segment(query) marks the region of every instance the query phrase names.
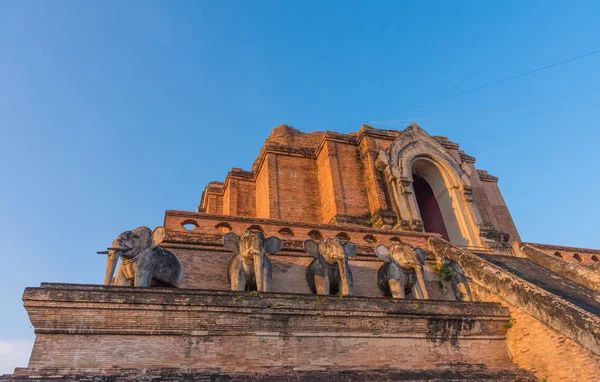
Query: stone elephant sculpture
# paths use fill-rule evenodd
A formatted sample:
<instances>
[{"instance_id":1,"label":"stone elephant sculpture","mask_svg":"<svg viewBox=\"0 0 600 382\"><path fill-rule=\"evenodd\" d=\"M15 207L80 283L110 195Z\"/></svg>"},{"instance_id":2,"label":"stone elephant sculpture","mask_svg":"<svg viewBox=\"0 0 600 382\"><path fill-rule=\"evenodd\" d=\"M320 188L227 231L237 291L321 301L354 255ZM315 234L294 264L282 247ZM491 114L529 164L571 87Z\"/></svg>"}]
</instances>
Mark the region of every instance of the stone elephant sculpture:
<instances>
[{"instance_id":1,"label":"stone elephant sculpture","mask_svg":"<svg viewBox=\"0 0 600 382\"><path fill-rule=\"evenodd\" d=\"M469 284L470 279L465 275L464 271L460 265L455 261L451 260L446 257L442 257L444 258L438 259L441 263L441 267L445 267L449 269L451 277L450 283L453 293L455 297L458 301L465 301L472 302L473 300L472 295Z\"/></svg>"},{"instance_id":2,"label":"stone elephant sculpture","mask_svg":"<svg viewBox=\"0 0 600 382\"><path fill-rule=\"evenodd\" d=\"M262 232L248 230L241 237L232 232L228 233L223 236L223 245L235 254L230 261L228 268L228 280L232 290L242 291L251 288L255 287L258 292L271 292L272 266L267 254L274 254L282 249L282 241L276 237L265 238Z\"/></svg>"},{"instance_id":3,"label":"stone elephant sculpture","mask_svg":"<svg viewBox=\"0 0 600 382\"><path fill-rule=\"evenodd\" d=\"M171 252L158 245L164 240L166 230L162 227L157 227L153 232L147 227L142 226L130 231L125 231L116 238L108 249L108 256L104 281L104 285L131 285L133 280L133 286L148 287L153 283L160 286L169 286L178 287L182 284L184 276L183 268L178 258ZM118 258L122 260L116 274L113 279Z\"/></svg>"},{"instance_id":4,"label":"stone elephant sculpture","mask_svg":"<svg viewBox=\"0 0 600 382\"><path fill-rule=\"evenodd\" d=\"M377 256L385 263L379 268L377 276L377 286L384 295L396 298L405 298L408 290L413 292L416 299L429 299L424 280L423 266L426 256L423 250L414 247L406 243L398 242L393 242L389 248L382 244L377 246L375 251Z\"/></svg>"},{"instance_id":5,"label":"stone elephant sculpture","mask_svg":"<svg viewBox=\"0 0 600 382\"><path fill-rule=\"evenodd\" d=\"M333 295L339 293L344 296L354 296L354 291L352 274L348 262L348 258L357 256L357 246L349 241L344 244L337 238L327 238L317 241L311 239L304 241L304 250L315 258L313 260L306 269L306 280L311 291L319 295Z\"/></svg>"}]
</instances>

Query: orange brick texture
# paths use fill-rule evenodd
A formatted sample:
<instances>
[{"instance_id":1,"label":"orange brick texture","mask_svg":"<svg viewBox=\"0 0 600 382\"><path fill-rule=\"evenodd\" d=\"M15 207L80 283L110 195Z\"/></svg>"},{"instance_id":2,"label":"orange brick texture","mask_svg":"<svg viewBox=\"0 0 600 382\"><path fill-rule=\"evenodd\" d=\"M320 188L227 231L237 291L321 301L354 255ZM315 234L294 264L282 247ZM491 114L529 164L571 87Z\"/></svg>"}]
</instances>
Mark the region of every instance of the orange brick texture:
<instances>
[{"instance_id":1,"label":"orange brick texture","mask_svg":"<svg viewBox=\"0 0 600 382\"><path fill-rule=\"evenodd\" d=\"M597 381L600 374L600 356L594 354L572 340L552 329L527 313L494 295L490 294L476 285L471 285L477 299L500 302L509 308L514 323L507 332L507 345L513 361L520 367L533 373L541 380L545 378L548 382L561 381L570 381L587 382Z\"/></svg>"},{"instance_id":2,"label":"orange brick texture","mask_svg":"<svg viewBox=\"0 0 600 382\"><path fill-rule=\"evenodd\" d=\"M595 249L581 248L569 247L553 245L533 243L526 243L548 254L569 262L587 266L591 266L600 261L600 250Z\"/></svg>"},{"instance_id":3,"label":"orange brick texture","mask_svg":"<svg viewBox=\"0 0 600 382\"><path fill-rule=\"evenodd\" d=\"M224 183L212 182L204 190L198 212L246 217L252 217L318 224L346 224L366 226L377 228L390 228L398 224L399 218L390 200L385 182L381 173L375 166L379 151L387 148L403 132L395 130L382 130L364 126L357 132L346 134L327 132L303 133L284 124L272 130L249 172L234 168L228 175ZM497 185L498 179L483 171L476 170L474 166L475 159L458 150L458 145L443 137L435 137L457 162L470 167L473 181L473 199L481 213L484 226L509 234L512 240L519 240L519 235Z\"/></svg>"},{"instance_id":4,"label":"orange brick texture","mask_svg":"<svg viewBox=\"0 0 600 382\"><path fill-rule=\"evenodd\" d=\"M495 303L451 303L436 301L401 301L389 299L343 298L331 297L319 299L311 296L266 294L254 297L243 292L223 292L177 289L149 289L58 284L42 284L42 288L28 288L24 295L24 302L37 336L28 368L31 372L48 368L88 370L97 373L119 368L155 368L160 367L193 368L226 372L264 372L296 367L306 370L328 368L417 368L421 369L436 368L438 363L484 364L493 367L514 368L506 350L504 322L508 319L508 310Z\"/></svg>"}]
</instances>

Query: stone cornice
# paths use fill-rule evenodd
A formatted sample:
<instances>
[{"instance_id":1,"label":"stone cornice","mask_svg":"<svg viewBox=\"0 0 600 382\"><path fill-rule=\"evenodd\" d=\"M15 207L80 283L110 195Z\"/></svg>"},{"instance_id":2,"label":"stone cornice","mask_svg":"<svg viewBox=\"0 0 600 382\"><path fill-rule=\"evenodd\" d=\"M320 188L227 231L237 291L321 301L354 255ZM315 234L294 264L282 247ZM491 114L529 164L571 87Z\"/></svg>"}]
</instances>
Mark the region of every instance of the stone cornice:
<instances>
[{"instance_id":1,"label":"stone cornice","mask_svg":"<svg viewBox=\"0 0 600 382\"><path fill-rule=\"evenodd\" d=\"M490 175L487 171L483 170L477 170L477 174L478 174L480 180L486 182L490 182L497 183L499 179L497 177Z\"/></svg>"},{"instance_id":2,"label":"stone cornice","mask_svg":"<svg viewBox=\"0 0 600 382\"><path fill-rule=\"evenodd\" d=\"M261 224L274 225L284 227L299 227L311 229L317 229L341 231L369 234L397 236L407 236L423 238L425 239L433 236L437 237L440 234L410 231L405 231L356 226L342 225L336 225L317 223L309 223L251 217L247 217L228 215L221 215L175 210L167 210L165 213L165 221L171 216L176 217L203 220L211 220L227 222L242 222L250 224Z\"/></svg>"},{"instance_id":3,"label":"stone cornice","mask_svg":"<svg viewBox=\"0 0 600 382\"><path fill-rule=\"evenodd\" d=\"M600 254L600 249L595 249L575 247L562 246L547 244L534 243L526 242L521 243L526 244L542 250L557 251L572 252L579 253Z\"/></svg>"},{"instance_id":4,"label":"stone cornice","mask_svg":"<svg viewBox=\"0 0 600 382\"><path fill-rule=\"evenodd\" d=\"M459 146L458 144L451 141L446 137L444 136L434 136L431 138L433 138L437 141L445 148L449 150L458 150Z\"/></svg>"},{"instance_id":5,"label":"stone cornice","mask_svg":"<svg viewBox=\"0 0 600 382\"><path fill-rule=\"evenodd\" d=\"M475 163L476 160L475 157L471 156L467 154L463 151L462 150L458 150L459 154L460 157L463 162L471 163Z\"/></svg>"}]
</instances>

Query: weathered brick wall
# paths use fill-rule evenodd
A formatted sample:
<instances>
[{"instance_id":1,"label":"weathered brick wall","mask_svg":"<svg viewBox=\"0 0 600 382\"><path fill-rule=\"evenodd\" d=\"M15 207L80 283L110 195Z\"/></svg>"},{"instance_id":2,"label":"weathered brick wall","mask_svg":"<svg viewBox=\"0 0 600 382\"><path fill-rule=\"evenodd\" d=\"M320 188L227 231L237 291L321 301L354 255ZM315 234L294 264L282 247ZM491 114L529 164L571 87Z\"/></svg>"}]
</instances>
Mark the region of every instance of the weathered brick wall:
<instances>
[{"instance_id":1,"label":"weathered brick wall","mask_svg":"<svg viewBox=\"0 0 600 382\"><path fill-rule=\"evenodd\" d=\"M270 203L270 199L274 197L274 196L270 194L269 181L269 163L266 159L262 164L261 168L257 174L256 183L255 190L256 188L256 194L255 198L256 202L256 217L261 218L265 218L267 219L272 218L271 214Z\"/></svg>"},{"instance_id":2,"label":"weathered brick wall","mask_svg":"<svg viewBox=\"0 0 600 382\"><path fill-rule=\"evenodd\" d=\"M24 295L24 301L37 336L29 365L30 370L52 368L104 371L120 368L152 368L163 367L194 368L232 372L264 372L293 367L305 370L328 368L417 368L422 369L435 368L440 361L448 363L484 364L493 367L512 367L505 343L507 311L498 304L479 303L473 304L430 301L402 301L386 299L345 298L341 300L335 297L319 299L311 296L264 294L252 296L242 292L216 292L180 289L151 289L53 284L43 284L41 288L28 288Z\"/></svg>"},{"instance_id":3,"label":"weathered brick wall","mask_svg":"<svg viewBox=\"0 0 600 382\"><path fill-rule=\"evenodd\" d=\"M548 378L548 380L596 381L600 372L599 339L599 317L568 301L568 294L564 299L545 290L467 251L461 250L438 238L431 238L430 243L431 249L439 256L445 256L459 263L468 277L472 278L471 288L475 299L479 301L500 301L511 309L512 316L516 321L511 329L513 337L508 340L509 349L514 359L521 367L533 372L540 378Z\"/></svg>"},{"instance_id":4,"label":"weathered brick wall","mask_svg":"<svg viewBox=\"0 0 600 382\"><path fill-rule=\"evenodd\" d=\"M110 368L189 367L232 372L263 372L274 369L295 366L310 370L341 366L373 368L428 368L439 362L483 363L503 367L511 366L503 341L491 341L463 340L463 351L457 351L448 343L437 347L424 339L402 338L352 338L285 336L242 336L230 337L222 336L200 337L183 335L137 336L39 335L35 345L34 359L29 364L29 368L54 367L96 369Z\"/></svg>"},{"instance_id":5,"label":"weathered brick wall","mask_svg":"<svg viewBox=\"0 0 600 382\"><path fill-rule=\"evenodd\" d=\"M600 250L584 248L580 248L534 243L524 243L534 247L548 254L572 263L577 263L577 264L590 266L600 261Z\"/></svg>"},{"instance_id":6,"label":"weathered brick wall","mask_svg":"<svg viewBox=\"0 0 600 382\"><path fill-rule=\"evenodd\" d=\"M403 132L391 130L381 130L363 126L357 133L343 134L328 132L302 133L290 127L283 125L274 129L260 151L247 180L254 183L255 187L242 188L239 180L233 182L236 172L230 172L224 188L219 195L216 189L205 193L202 204L210 207L204 212L314 223L354 224L366 226L391 227L397 223L398 217L390 200L386 184L380 171L374 166L379 151L388 147ZM473 165L475 159L458 150L458 145L443 137L434 137L458 163L466 163L471 168L473 183L473 197L485 223L489 224L498 231L510 234L512 240L519 240L518 233L496 183L498 179L484 172L478 172ZM213 199L223 198L223 209L219 210Z\"/></svg>"},{"instance_id":7,"label":"weathered brick wall","mask_svg":"<svg viewBox=\"0 0 600 382\"><path fill-rule=\"evenodd\" d=\"M497 230L510 235L510 241L520 240L520 237L498 186L498 178L490 176L485 172L479 171L477 175L481 181L481 189L476 191L477 196L475 200L479 209L485 211L483 214L487 217L489 223ZM482 176L482 172L486 174L486 176Z\"/></svg>"},{"instance_id":8,"label":"weathered brick wall","mask_svg":"<svg viewBox=\"0 0 600 382\"><path fill-rule=\"evenodd\" d=\"M225 187L222 198L223 202L223 209L222 213L226 215L237 215L237 196L236 190L232 190L235 186L236 181L230 179L227 185L229 187ZM232 194L235 195L236 199L232 202ZM233 209L231 208L233 203ZM232 185L233 182L233 187Z\"/></svg>"},{"instance_id":9,"label":"weathered brick wall","mask_svg":"<svg viewBox=\"0 0 600 382\"><path fill-rule=\"evenodd\" d=\"M203 212L211 214L223 214L223 183L219 182L210 182L208 186L204 190L199 208L201 208Z\"/></svg>"},{"instance_id":10,"label":"weathered brick wall","mask_svg":"<svg viewBox=\"0 0 600 382\"><path fill-rule=\"evenodd\" d=\"M364 136L359 143L359 150L362 164L364 179L365 189L370 210L372 216L376 216L384 212L392 213L393 208L389 202L382 173L378 171L375 165L380 150L385 149L389 146L390 140L383 140L380 142L375 138ZM395 222L390 222L388 223L391 227ZM386 224L382 222L377 222L374 224Z\"/></svg>"},{"instance_id":11,"label":"weathered brick wall","mask_svg":"<svg viewBox=\"0 0 600 382\"><path fill-rule=\"evenodd\" d=\"M336 163L337 176L339 179L339 195L335 195L336 199L341 200L344 210L337 212L343 215L356 216L369 216L368 199L365 187L364 176L360 162L360 158L355 144L349 144L338 142L332 142L333 150L333 156L332 160Z\"/></svg>"},{"instance_id":12,"label":"weathered brick wall","mask_svg":"<svg viewBox=\"0 0 600 382\"><path fill-rule=\"evenodd\" d=\"M238 190L237 199L237 216L243 216L252 217L256 216L256 190L255 183L251 180L243 179L239 179L237 186Z\"/></svg>"},{"instance_id":13,"label":"weathered brick wall","mask_svg":"<svg viewBox=\"0 0 600 382\"><path fill-rule=\"evenodd\" d=\"M436 234L416 232L409 232L387 229L378 229L348 225L311 224L281 220L252 218L189 212L184 211L168 210L165 214L164 226L167 231L167 239L176 243L191 244L214 243L220 243L220 237L231 230L241 235L250 227L259 227L266 236L276 236L284 240L297 242L297 249L302 251L302 242L310 237L308 232L317 231L325 237L334 237L341 233L347 234L358 247L361 254L374 254L374 245L379 244L389 245L394 240L400 240L425 250L428 248L427 239L432 236L440 236ZM187 230L182 225L192 221L196 227L192 230ZM376 239L374 244L364 239L369 234ZM206 239L206 235L217 235L217 239ZM228 226L226 232L216 226ZM292 231L291 235L284 233L283 229Z\"/></svg>"},{"instance_id":14,"label":"weathered brick wall","mask_svg":"<svg viewBox=\"0 0 600 382\"><path fill-rule=\"evenodd\" d=\"M288 219L292 216L296 221L305 222L318 222L321 217L320 201L316 169L314 160L310 158L303 158L280 155L274 155L275 169L273 174L273 178L268 181L275 186L274 200L276 212L270 216L276 219Z\"/></svg>"},{"instance_id":15,"label":"weathered brick wall","mask_svg":"<svg viewBox=\"0 0 600 382\"><path fill-rule=\"evenodd\" d=\"M470 364L445 364L441 362L436 364L436 369L401 369L397 368L389 369L369 369L365 368L355 369L348 367L337 368L329 367L318 370L307 370L295 369L291 367L267 373L255 373L251 371L231 372L223 372L190 368L161 368L127 369L117 368L106 370L102 373L91 373L78 370L69 370L67 374L61 374L65 371L58 369L45 369L43 373L53 381L118 382L157 380L174 382L179 381L232 382L295 382L318 381L344 382L353 381L419 381L444 382L449 380L476 381L483 381L539 382L532 374L522 369L495 367L489 367L483 364L474 365ZM29 381L33 379L40 380L40 372L26 370L16 370L13 376L0 376L0 381Z\"/></svg>"},{"instance_id":16,"label":"weathered brick wall","mask_svg":"<svg viewBox=\"0 0 600 382\"><path fill-rule=\"evenodd\" d=\"M584 348L564 335L554 330L522 310L491 294L474 284L472 289L475 297L480 301L498 301L509 308L514 323L507 333L507 344L513 361L521 367L532 372L541 379L546 378L548 382L559 381L597 381L600 374L600 356L594 354Z\"/></svg>"},{"instance_id":17,"label":"weathered brick wall","mask_svg":"<svg viewBox=\"0 0 600 382\"><path fill-rule=\"evenodd\" d=\"M334 182L332 178L332 174L331 163L332 159L329 150L329 144L325 144L318 154L316 162L317 172L317 176L321 210L321 214L319 222L330 222L338 212L338 205L337 207L334 191Z\"/></svg>"}]
</instances>

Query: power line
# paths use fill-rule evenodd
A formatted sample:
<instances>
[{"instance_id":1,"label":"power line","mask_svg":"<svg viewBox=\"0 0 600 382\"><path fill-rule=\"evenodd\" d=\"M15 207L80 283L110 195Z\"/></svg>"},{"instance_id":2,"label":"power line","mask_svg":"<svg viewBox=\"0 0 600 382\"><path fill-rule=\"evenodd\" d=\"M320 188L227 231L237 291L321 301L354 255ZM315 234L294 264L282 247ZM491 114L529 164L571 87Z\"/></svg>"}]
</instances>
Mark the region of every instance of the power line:
<instances>
[{"instance_id":1,"label":"power line","mask_svg":"<svg viewBox=\"0 0 600 382\"><path fill-rule=\"evenodd\" d=\"M483 85L467 90L447 96L422 104L416 106L410 109L409 109L391 114L388 116L396 115L406 111L410 111L414 110L436 103L440 102L473 92L495 85L502 83L525 76L531 74L547 69L570 62L579 59L599 53L600 53L600 49L590 52L574 57L555 63L548 65L506 78Z\"/></svg>"},{"instance_id":2,"label":"power line","mask_svg":"<svg viewBox=\"0 0 600 382\"><path fill-rule=\"evenodd\" d=\"M395 123L410 123L414 121L419 121L437 119L448 117L459 117L471 115L474 115L481 112L498 111L504 110L517 107L524 106L547 101L575 96L577 95L600 91L600 88L586 90L563 94L551 97L547 97L510 105L503 107L488 108L480 109L466 113L439 114L413 118L412 119L394 120L368 121L375 124Z\"/></svg>"},{"instance_id":3,"label":"power line","mask_svg":"<svg viewBox=\"0 0 600 382\"><path fill-rule=\"evenodd\" d=\"M484 122L493 120L512 119L520 118L525 117L551 114L571 111L596 107L600 106L600 103L595 104L577 107L571 108L554 110L543 112L523 114L523 115L512 116L502 117L502 116L483 119L471 121L472 122ZM404 125L406 123L394 122L380 122L379 124L390 126Z\"/></svg>"}]
</instances>

